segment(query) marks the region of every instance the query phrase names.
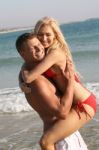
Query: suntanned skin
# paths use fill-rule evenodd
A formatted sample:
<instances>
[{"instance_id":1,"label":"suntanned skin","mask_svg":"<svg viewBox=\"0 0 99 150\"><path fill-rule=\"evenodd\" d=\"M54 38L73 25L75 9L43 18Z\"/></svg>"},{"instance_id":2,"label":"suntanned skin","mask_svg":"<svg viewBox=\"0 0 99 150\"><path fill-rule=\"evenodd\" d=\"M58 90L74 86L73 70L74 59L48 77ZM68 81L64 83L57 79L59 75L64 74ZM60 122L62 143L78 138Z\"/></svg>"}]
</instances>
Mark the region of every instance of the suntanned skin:
<instances>
[{"instance_id":1,"label":"suntanned skin","mask_svg":"<svg viewBox=\"0 0 99 150\"><path fill-rule=\"evenodd\" d=\"M67 110L65 106L65 109L66 111L64 111L64 108L63 109L61 108L65 105L61 104L60 105L60 101L64 101L68 100L70 106L72 104L73 94L72 89L73 91L72 85L71 87L72 82L68 82L70 86L68 91L67 88L66 88L62 97L61 100L55 95L55 89L53 85L53 92L52 89L52 84L46 79L42 76L40 75L31 83L29 83L29 85L31 89L31 93L30 95L25 93L27 99L32 99L33 103L34 102L33 99L39 99L42 101L36 104L36 101L32 105L34 106L31 106L41 115L39 116L45 116L41 114L48 113L46 112L47 111L51 113L51 115L54 115L53 117L55 118L55 114L59 118L63 119L66 117ZM26 63L24 64L28 70L31 70L41 62L44 57L44 49L37 38L35 38L35 37L30 40L26 40L28 41L23 44L22 52L21 50L20 54ZM42 109L44 113L40 110L37 105L40 105L41 103L42 107ZM46 87L42 85L42 84L46 83L47 84ZM44 106L46 110L46 111L45 112L43 109ZM22 71L21 73L21 79L22 77ZM44 79L38 79L42 77ZM44 100L44 104L42 105L42 104ZM70 81L71 81L71 79L67 80ZM40 89L40 85L41 83L41 88ZM38 110L39 110L41 112L39 113ZM48 110L50 107L50 111ZM44 80L43 81L43 82L40 81ZM33 107L36 106L36 108ZM20 76L19 79L20 81ZM49 113L48 115L50 116ZM48 92L47 90L48 88Z\"/></svg>"},{"instance_id":2,"label":"suntanned skin","mask_svg":"<svg viewBox=\"0 0 99 150\"><path fill-rule=\"evenodd\" d=\"M73 94L74 93L70 91L72 90L71 86L68 86L69 87L61 98L60 99L59 94L56 90L56 87L47 79L43 76L41 75L31 83L27 85L31 88L31 92L29 93L24 93L28 102L32 107L35 111L36 110L39 115L43 121L44 123L44 130L46 129L52 125L58 120L61 119L65 119L66 115L66 110L60 108L65 107L59 103L63 99L64 102L64 99L72 99ZM30 71L36 64L40 62L38 62L34 63L27 63L26 66ZM20 76L19 78L21 78L21 73ZM58 96L55 94L58 93ZM69 81L68 84L69 85Z\"/></svg>"},{"instance_id":3,"label":"suntanned skin","mask_svg":"<svg viewBox=\"0 0 99 150\"><path fill-rule=\"evenodd\" d=\"M60 104L59 98L55 95L56 91L56 90L52 83L48 81L45 77L41 76L40 76L28 86L32 87L31 88L31 93L27 94L25 94L26 98L28 102L32 107L39 115L43 121L44 123L44 130L45 130L50 126L58 119L59 119L58 113Z\"/></svg>"},{"instance_id":4,"label":"suntanned skin","mask_svg":"<svg viewBox=\"0 0 99 150\"><path fill-rule=\"evenodd\" d=\"M41 139L41 146L42 150L55 150L54 144L61 139L68 136L80 128L87 122L91 119L88 115L86 118L86 114L81 112L79 112L82 119L80 120L78 115L74 109L70 107L72 104L73 96L75 96L74 93L74 89L78 87L77 85L78 83L74 85L75 82L74 77L73 71L71 69L69 63L67 63L67 68L69 75L69 79L66 75L66 78L68 82L66 88L63 95L60 99L55 95L56 91L55 87L46 79L42 76L40 75L31 83L29 83L29 85L31 89L31 93L25 94L26 96L26 98L29 103L38 113L42 119L44 123L44 130L47 130ZM32 45L31 47L29 42L28 44L29 48L27 50L27 46L25 43L24 51L21 52L21 56L24 58L26 65L27 69L30 70L37 65L37 61L34 61L32 54L36 54L35 53L31 53L35 51L37 55L35 55L35 60L38 60L36 59L41 58L43 49L42 48L41 50L37 48L37 52L34 45L33 47L33 39L32 41ZM89 114L93 117L94 115L94 109L89 106L85 105L86 110L87 109ZM67 107L64 107L64 103L66 102L67 103ZM69 107L69 113L66 112ZM86 93L89 94L89 92ZM61 131L60 129L61 127Z\"/></svg>"}]
</instances>

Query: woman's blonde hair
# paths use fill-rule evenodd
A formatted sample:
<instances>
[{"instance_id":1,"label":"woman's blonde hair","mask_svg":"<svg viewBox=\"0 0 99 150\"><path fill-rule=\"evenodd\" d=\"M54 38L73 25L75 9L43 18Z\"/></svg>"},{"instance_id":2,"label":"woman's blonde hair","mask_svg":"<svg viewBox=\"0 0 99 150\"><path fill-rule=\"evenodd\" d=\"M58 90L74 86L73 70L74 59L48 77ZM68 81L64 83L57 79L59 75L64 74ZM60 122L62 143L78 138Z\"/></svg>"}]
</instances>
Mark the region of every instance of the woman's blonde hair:
<instances>
[{"instance_id":1,"label":"woman's blonde hair","mask_svg":"<svg viewBox=\"0 0 99 150\"><path fill-rule=\"evenodd\" d=\"M66 52L70 50L69 49L68 44L67 44L61 31L59 25L57 21L51 17L45 17L43 18L37 22L36 26L35 24L34 32L37 36L41 27L47 25L51 27L55 35L55 39L53 43L53 46L52 44L50 48L64 48L62 49L66 48Z\"/></svg>"},{"instance_id":2,"label":"woman's blonde hair","mask_svg":"<svg viewBox=\"0 0 99 150\"><path fill-rule=\"evenodd\" d=\"M45 17L41 19L40 19L36 24L34 28L34 34L38 35L39 31L41 27L47 25L51 27L54 33L56 38L51 46L50 46L48 51L53 48L53 49L56 48L54 49L59 48L60 48L65 51L66 55L66 57L70 59L72 62L74 67L75 73L76 71L73 61L72 57L71 52L67 43L63 35L58 23L54 18L50 17Z\"/></svg>"}]
</instances>

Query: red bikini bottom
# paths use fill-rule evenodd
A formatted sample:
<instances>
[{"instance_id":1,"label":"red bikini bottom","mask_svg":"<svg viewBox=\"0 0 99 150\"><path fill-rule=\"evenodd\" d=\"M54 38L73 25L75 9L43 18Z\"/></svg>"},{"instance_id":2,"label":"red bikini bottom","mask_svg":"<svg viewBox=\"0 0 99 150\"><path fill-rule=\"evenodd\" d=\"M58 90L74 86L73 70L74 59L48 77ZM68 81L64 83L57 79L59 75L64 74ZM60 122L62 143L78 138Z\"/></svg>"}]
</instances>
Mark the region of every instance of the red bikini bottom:
<instances>
[{"instance_id":1,"label":"red bikini bottom","mask_svg":"<svg viewBox=\"0 0 99 150\"><path fill-rule=\"evenodd\" d=\"M96 101L96 97L92 94L90 94L90 95L86 100L82 102L83 101L78 101L76 105L75 104L74 108L76 111L79 117L79 119L81 119L80 112L85 112L85 114L89 116L91 119L91 117L86 110L83 104L86 104L93 108L94 112L96 112L96 104L97 106Z\"/></svg>"}]
</instances>

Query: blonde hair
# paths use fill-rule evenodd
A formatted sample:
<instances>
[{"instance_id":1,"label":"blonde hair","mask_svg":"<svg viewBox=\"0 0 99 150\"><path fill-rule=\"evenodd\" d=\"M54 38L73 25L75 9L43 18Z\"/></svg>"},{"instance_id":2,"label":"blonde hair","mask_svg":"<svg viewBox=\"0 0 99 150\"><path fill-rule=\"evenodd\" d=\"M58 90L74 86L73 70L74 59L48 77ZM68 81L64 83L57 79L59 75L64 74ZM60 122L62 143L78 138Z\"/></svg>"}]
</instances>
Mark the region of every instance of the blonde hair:
<instances>
[{"instance_id":1,"label":"blonde hair","mask_svg":"<svg viewBox=\"0 0 99 150\"><path fill-rule=\"evenodd\" d=\"M66 57L70 59L71 60L74 67L75 73L76 71L75 66L73 60L71 53L71 52L67 43L65 40L65 39L60 28L58 23L54 18L50 17L45 17L41 19L36 23L36 24L34 28L34 34L38 35L39 31L41 27L47 25L51 27L54 33L56 38L53 43L48 49L50 49L48 51L53 48L53 49L60 48L65 51L66 55Z\"/></svg>"}]
</instances>

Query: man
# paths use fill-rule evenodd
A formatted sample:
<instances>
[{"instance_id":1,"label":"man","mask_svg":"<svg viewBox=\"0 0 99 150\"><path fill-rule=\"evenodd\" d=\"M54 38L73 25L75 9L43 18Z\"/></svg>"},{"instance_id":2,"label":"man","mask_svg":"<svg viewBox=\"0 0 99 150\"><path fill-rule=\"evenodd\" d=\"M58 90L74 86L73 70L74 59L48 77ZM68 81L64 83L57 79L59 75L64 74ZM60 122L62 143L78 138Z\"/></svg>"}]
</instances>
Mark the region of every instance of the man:
<instances>
[{"instance_id":1,"label":"man","mask_svg":"<svg viewBox=\"0 0 99 150\"><path fill-rule=\"evenodd\" d=\"M65 118L65 114L64 111L60 110L60 99L58 95L56 95L57 91L56 87L47 79L43 76L41 75L31 83L27 85L31 90L31 92L27 93L25 91L25 96L28 102L32 107L39 115L43 121L44 125L44 132L50 128L58 119L63 119ZM45 54L44 48L40 42L36 37L36 36L30 33L25 33L18 38L16 42L16 47L19 53L24 60L25 62L25 64L28 70L30 70L33 68L44 58ZM57 144L56 145L57 150L70 150L68 149L75 150L87 150L86 145L85 145L83 140L78 132L76 132L76 133L61 141ZM21 82L20 83L22 89L22 75L20 71L20 76L19 78ZM65 98L66 93L65 92L63 97ZM72 94L70 91L69 94Z\"/></svg>"}]
</instances>

